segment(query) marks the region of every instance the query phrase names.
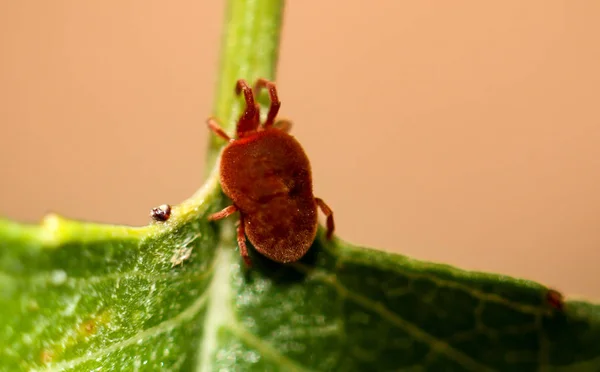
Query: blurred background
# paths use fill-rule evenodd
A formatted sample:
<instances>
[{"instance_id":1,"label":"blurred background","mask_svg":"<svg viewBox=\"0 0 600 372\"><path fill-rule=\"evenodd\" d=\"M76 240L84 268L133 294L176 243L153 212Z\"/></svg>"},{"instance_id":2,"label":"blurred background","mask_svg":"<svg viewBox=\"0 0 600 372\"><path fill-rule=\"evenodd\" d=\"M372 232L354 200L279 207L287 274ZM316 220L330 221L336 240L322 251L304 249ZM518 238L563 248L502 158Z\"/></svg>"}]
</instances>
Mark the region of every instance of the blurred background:
<instances>
[{"instance_id":1,"label":"blurred background","mask_svg":"<svg viewBox=\"0 0 600 372\"><path fill-rule=\"evenodd\" d=\"M319 0L287 2L277 82L282 103L281 115L294 121L293 131L312 160L315 193L333 207L339 235L350 242L471 269L497 272L540 281L568 294L600 300L600 176L600 2L596 1L408 2L381 0L376 2ZM225 2L181 1L168 3L156 0L84 2L0 0L0 216L35 223L50 210L72 218L137 225L147 224L149 208L162 203L177 204L192 194L203 183L208 132L204 121L212 112Z\"/></svg>"}]
</instances>

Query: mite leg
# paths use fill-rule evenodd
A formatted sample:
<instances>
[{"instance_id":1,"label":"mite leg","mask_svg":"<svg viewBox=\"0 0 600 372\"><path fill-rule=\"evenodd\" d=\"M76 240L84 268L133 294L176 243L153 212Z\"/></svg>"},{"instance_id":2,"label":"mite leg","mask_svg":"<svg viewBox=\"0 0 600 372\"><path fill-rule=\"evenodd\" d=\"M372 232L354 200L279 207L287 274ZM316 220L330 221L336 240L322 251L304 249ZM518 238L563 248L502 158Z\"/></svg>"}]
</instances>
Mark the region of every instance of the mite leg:
<instances>
[{"instance_id":1,"label":"mite leg","mask_svg":"<svg viewBox=\"0 0 600 372\"><path fill-rule=\"evenodd\" d=\"M275 84L265 79L260 78L256 82L254 90L257 96L261 88L267 88L269 91L269 95L271 103L269 109L268 113L267 118L263 126L264 128L268 128L272 126L277 115L281 104L280 100L279 100Z\"/></svg>"},{"instance_id":2,"label":"mite leg","mask_svg":"<svg viewBox=\"0 0 600 372\"><path fill-rule=\"evenodd\" d=\"M243 93L246 105L245 109L237 123L237 130L238 138L246 132L256 130L260 123L260 109L254 98L253 90L250 88L245 80L241 79L237 81L235 90L237 94Z\"/></svg>"},{"instance_id":3,"label":"mite leg","mask_svg":"<svg viewBox=\"0 0 600 372\"><path fill-rule=\"evenodd\" d=\"M335 228L334 224L333 213L333 212L329 207L323 200L319 198L315 198L315 201L321 210L326 216L327 218L326 222L327 226L327 239L331 239L331 237Z\"/></svg>"},{"instance_id":4,"label":"mite leg","mask_svg":"<svg viewBox=\"0 0 600 372\"><path fill-rule=\"evenodd\" d=\"M291 129L292 125L292 122L288 120L282 119L277 121L276 121L273 126L287 133L289 133Z\"/></svg>"},{"instance_id":5,"label":"mite leg","mask_svg":"<svg viewBox=\"0 0 600 372\"><path fill-rule=\"evenodd\" d=\"M208 218L209 221L212 221L221 219L225 218L229 216L237 211L237 207L234 205L230 205L222 210L213 214L211 214Z\"/></svg>"},{"instance_id":6,"label":"mite leg","mask_svg":"<svg viewBox=\"0 0 600 372\"><path fill-rule=\"evenodd\" d=\"M215 119L211 117L207 119L207 124L210 130L220 137L228 141L231 141L231 139L219 125Z\"/></svg>"},{"instance_id":7,"label":"mite leg","mask_svg":"<svg viewBox=\"0 0 600 372\"><path fill-rule=\"evenodd\" d=\"M244 260L247 267L251 267L252 265L248 252L246 244L246 239L243 220L243 218L241 215L238 222L237 231L237 240L241 255Z\"/></svg>"}]
</instances>

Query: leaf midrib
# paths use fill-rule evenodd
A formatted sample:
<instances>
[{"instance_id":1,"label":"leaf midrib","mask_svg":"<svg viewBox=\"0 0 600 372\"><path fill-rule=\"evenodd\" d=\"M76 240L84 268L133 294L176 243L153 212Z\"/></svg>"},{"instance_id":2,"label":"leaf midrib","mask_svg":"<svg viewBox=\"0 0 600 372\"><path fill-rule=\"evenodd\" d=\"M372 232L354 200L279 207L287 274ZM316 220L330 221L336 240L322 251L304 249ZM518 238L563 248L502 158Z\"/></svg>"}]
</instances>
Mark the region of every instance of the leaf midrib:
<instances>
[{"instance_id":1,"label":"leaf midrib","mask_svg":"<svg viewBox=\"0 0 600 372\"><path fill-rule=\"evenodd\" d=\"M212 365L213 359L218 347L218 330L229 322L234 322L234 316L231 307L231 268L234 263L232 255L234 250L228 247L224 247L220 244L215 253L214 273L211 282L205 295L208 299L207 309L204 321L203 334L203 338L199 344L199 353L198 364L195 370L202 371L212 371Z\"/></svg>"}]
</instances>

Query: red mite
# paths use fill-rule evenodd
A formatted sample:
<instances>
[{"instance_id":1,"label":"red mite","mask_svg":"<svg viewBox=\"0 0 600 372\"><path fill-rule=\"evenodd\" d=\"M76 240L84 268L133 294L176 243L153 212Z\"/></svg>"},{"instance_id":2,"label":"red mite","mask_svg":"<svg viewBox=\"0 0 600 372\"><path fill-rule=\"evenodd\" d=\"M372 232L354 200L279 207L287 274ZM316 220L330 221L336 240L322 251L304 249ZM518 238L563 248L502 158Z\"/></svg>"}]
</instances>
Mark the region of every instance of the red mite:
<instances>
[{"instance_id":1,"label":"red mite","mask_svg":"<svg viewBox=\"0 0 600 372\"><path fill-rule=\"evenodd\" d=\"M330 239L334 230L333 212L322 199L314 197L312 187L312 176L310 163L303 149L297 140L288 133L292 123L285 120L275 121L280 105L275 84L264 79L258 79L253 90L245 80L238 80L236 86L236 94L243 93L246 106L237 123L236 138L230 138L213 118L208 119L207 124L214 133L229 142L223 150L220 166L220 182L223 191L234 203L221 211L210 215L208 220L219 220L239 211L239 220L237 230L237 239L241 254L247 265L251 266L245 240L246 236L259 253L274 261L281 263L295 262L304 256L311 246L315 238L318 224L317 206L327 216L327 238ZM260 108L255 99L262 87L268 89L271 102L266 121L260 126Z\"/></svg>"},{"instance_id":2,"label":"red mite","mask_svg":"<svg viewBox=\"0 0 600 372\"><path fill-rule=\"evenodd\" d=\"M547 303L551 305L554 308L558 310L563 310L564 308L564 300L563 295L559 292L555 290L551 289L549 289L546 295L546 299Z\"/></svg>"},{"instance_id":3,"label":"red mite","mask_svg":"<svg viewBox=\"0 0 600 372\"><path fill-rule=\"evenodd\" d=\"M171 213L171 206L167 204L164 204L157 207L153 208L152 209L150 215L151 218L156 221L161 222L167 221L170 217Z\"/></svg>"}]
</instances>

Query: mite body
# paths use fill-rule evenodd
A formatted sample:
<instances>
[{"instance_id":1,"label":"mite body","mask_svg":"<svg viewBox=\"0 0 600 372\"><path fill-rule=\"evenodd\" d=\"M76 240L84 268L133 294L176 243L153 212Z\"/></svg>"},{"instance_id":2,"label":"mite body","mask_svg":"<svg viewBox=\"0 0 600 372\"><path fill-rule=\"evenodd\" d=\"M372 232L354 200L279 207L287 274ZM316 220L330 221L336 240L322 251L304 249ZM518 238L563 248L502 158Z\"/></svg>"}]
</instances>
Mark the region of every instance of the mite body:
<instances>
[{"instance_id":1,"label":"mite body","mask_svg":"<svg viewBox=\"0 0 600 372\"><path fill-rule=\"evenodd\" d=\"M564 299L563 295L559 292L553 289L549 289L546 295L546 299L547 303L557 310L561 311L564 310Z\"/></svg>"},{"instance_id":2,"label":"mite body","mask_svg":"<svg viewBox=\"0 0 600 372\"><path fill-rule=\"evenodd\" d=\"M163 222L167 221L170 217L171 213L171 206L167 204L164 204L154 208L153 207L150 213L150 217L155 221L159 222Z\"/></svg>"},{"instance_id":3,"label":"mite body","mask_svg":"<svg viewBox=\"0 0 600 372\"><path fill-rule=\"evenodd\" d=\"M214 119L208 119L208 125L211 130L229 142L223 151L220 166L220 182L224 193L232 200L233 204L225 209L210 216L209 220L218 220L239 211L238 240L241 255L249 266L250 262L245 242L246 237L250 240L258 252L274 261L282 263L295 262L305 255L315 238L318 224L317 208L319 207L327 217L327 237L330 238L334 229L333 212L322 200L314 197L312 187L312 174L309 160L298 141L287 133L291 126L290 122L282 120L274 123L280 104L274 83L259 78L253 91L244 80L238 80L236 87L236 93L244 92L246 107L237 124L236 138L232 139L222 130ZM254 97L262 87L269 89L271 104L265 123L261 126L259 107Z\"/></svg>"}]
</instances>

